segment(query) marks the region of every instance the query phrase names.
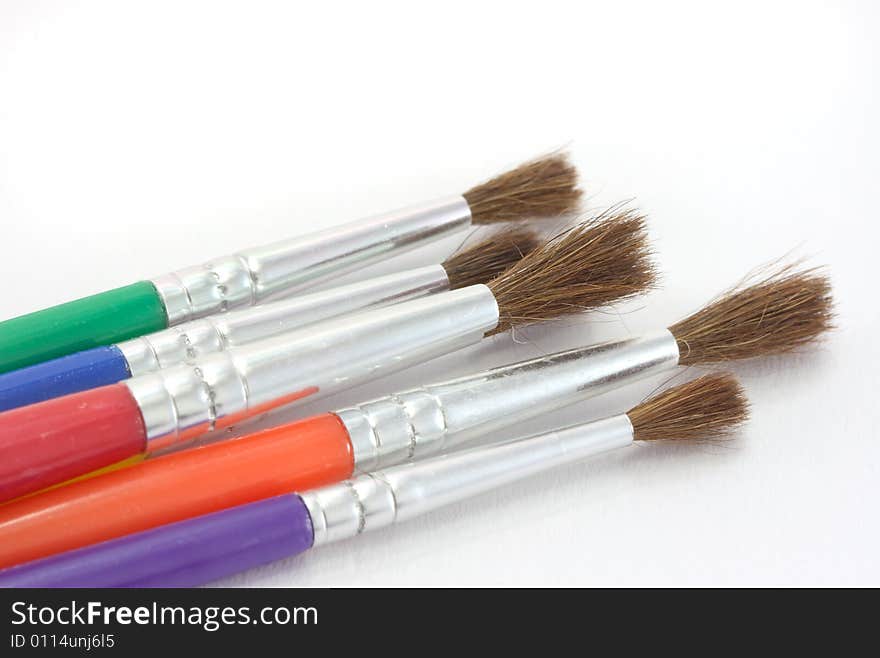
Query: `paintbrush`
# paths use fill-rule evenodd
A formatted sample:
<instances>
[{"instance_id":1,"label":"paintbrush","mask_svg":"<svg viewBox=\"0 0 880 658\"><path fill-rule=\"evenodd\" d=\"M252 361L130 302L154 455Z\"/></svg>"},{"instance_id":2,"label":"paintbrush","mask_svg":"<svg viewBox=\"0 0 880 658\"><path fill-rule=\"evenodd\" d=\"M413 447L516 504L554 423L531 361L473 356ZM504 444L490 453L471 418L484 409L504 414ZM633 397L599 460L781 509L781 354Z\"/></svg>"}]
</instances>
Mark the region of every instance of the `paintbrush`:
<instances>
[{"instance_id":1,"label":"paintbrush","mask_svg":"<svg viewBox=\"0 0 880 658\"><path fill-rule=\"evenodd\" d=\"M727 435L748 417L747 401L737 381L729 374L712 374L662 392L623 414L517 441L465 451L364 474L353 479L300 494L289 493L153 529L0 571L0 587L179 587L194 586L320 546L401 522L554 468L631 445L636 441L702 441Z\"/></svg>"},{"instance_id":2,"label":"paintbrush","mask_svg":"<svg viewBox=\"0 0 880 658\"><path fill-rule=\"evenodd\" d=\"M580 195L576 171L562 153L533 160L457 195L261 247L248 249L195 266L12 319L0 323L0 373L96 347L105 346L235 308L250 306L281 296L306 290L315 283L477 225L544 217L555 217L576 210Z\"/></svg>"},{"instance_id":3,"label":"paintbrush","mask_svg":"<svg viewBox=\"0 0 880 658\"><path fill-rule=\"evenodd\" d=\"M0 506L0 566L6 566L277 494L326 485L352 475L457 448L463 443L647 377L670 371L682 361L692 364L757 357L790 351L820 337L829 328L832 309L828 279L814 271L798 272L784 268L760 281L730 291L660 334L571 349L445 382L431 384L233 440L162 456L149 461ZM679 357L677 338L693 340L695 349ZM57 532L57 523L63 523L65 532Z\"/></svg>"},{"instance_id":4,"label":"paintbrush","mask_svg":"<svg viewBox=\"0 0 880 658\"><path fill-rule=\"evenodd\" d=\"M196 360L193 364L176 366L114 384L0 413L0 499L6 500L38 490L145 452L154 452L301 399L332 392L480 342L484 336L539 320L548 320L599 307L645 291L654 281L643 217L630 210L612 212L583 223L539 247L487 285L478 284L380 309L352 314Z\"/></svg>"},{"instance_id":5,"label":"paintbrush","mask_svg":"<svg viewBox=\"0 0 880 658\"><path fill-rule=\"evenodd\" d=\"M492 236L454 254L442 263L404 271L322 291L199 319L113 345L94 348L5 373L0 374L0 412L117 382L183 363L190 363L206 355L285 333L328 319L371 308L378 308L440 292L488 282L539 245L540 239L534 231L514 225L494 232Z\"/></svg>"}]
</instances>

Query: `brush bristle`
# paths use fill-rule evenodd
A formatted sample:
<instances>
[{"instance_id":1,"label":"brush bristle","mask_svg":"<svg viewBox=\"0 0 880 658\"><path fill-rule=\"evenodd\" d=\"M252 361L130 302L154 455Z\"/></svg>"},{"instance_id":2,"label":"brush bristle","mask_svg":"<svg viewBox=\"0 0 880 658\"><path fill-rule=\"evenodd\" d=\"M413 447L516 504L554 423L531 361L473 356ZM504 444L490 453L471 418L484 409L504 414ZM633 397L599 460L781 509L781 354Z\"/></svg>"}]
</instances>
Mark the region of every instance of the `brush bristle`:
<instances>
[{"instance_id":1,"label":"brush bristle","mask_svg":"<svg viewBox=\"0 0 880 658\"><path fill-rule=\"evenodd\" d=\"M551 239L488 284L498 302L500 317L499 325L492 333L505 331L516 325L553 319L585 310L595 309L644 292L655 284L656 274L652 264L644 217L634 211L612 208L594 219L582 223Z\"/></svg>"},{"instance_id":2,"label":"brush bristle","mask_svg":"<svg viewBox=\"0 0 880 658\"><path fill-rule=\"evenodd\" d=\"M795 272L793 264L778 269L752 285L728 291L699 311L672 326L670 330L678 342L681 365L705 364L785 353L812 342L833 327L833 305L830 280L817 269Z\"/></svg>"},{"instance_id":3,"label":"brush bristle","mask_svg":"<svg viewBox=\"0 0 880 658\"><path fill-rule=\"evenodd\" d=\"M633 408L627 413L633 426L635 440L643 441L666 440L685 440L698 441L720 438L730 433L748 419L748 403L745 393L735 377L727 373L713 373L668 389L652 397Z\"/></svg>"},{"instance_id":4,"label":"brush bristle","mask_svg":"<svg viewBox=\"0 0 880 658\"><path fill-rule=\"evenodd\" d=\"M471 210L473 223L479 224L563 215L576 211L582 191L577 187L578 181L577 169L569 162L566 154L554 154L527 162L486 182L472 188L463 194Z\"/></svg>"},{"instance_id":5,"label":"brush bristle","mask_svg":"<svg viewBox=\"0 0 880 658\"><path fill-rule=\"evenodd\" d=\"M538 247L540 239L536 232L522 227L506 227L497 231L488 238L449 257L443 264L448 276L451 288L455 289L477 284L489 282Z\"/></svg>"}]
</instances>

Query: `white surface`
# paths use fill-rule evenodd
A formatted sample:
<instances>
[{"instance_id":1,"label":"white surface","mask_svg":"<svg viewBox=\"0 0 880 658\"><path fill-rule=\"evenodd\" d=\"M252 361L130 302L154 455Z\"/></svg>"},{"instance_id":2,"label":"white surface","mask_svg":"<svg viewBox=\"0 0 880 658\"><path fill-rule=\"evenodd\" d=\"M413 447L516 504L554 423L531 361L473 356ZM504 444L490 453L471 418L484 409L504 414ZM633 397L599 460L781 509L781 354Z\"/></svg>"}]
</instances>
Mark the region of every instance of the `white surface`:
<instances>
[{"instance_id":1,"label":"white surface","mask_svg":"<svg viewBox=\"0 0 880 658\"><path fill-rule=\"evenodd\" d=\"M880 167L876 3L678 3L444 2L427 9L423 3L72 3L19 1L0 4L0 275L0 317L12 316L227 252L456 191L537 153L568 144L584 174L592 208L632 197L649 214L665 289L616 313L594 315L493 339L482 346L282 416L286 418L566 347L667 325L758 265L791 250L831 266L841 327L819 350L736 367L753 399L753 421L738 439L721 447L643 446L552 473L401 526L230 578L227 585L880 585L878 386L877 208L875 191ZM658 383L647 383L569 410L555 424L621 411ZM401 260L417 264L447 252L448 243ZM520 434L547 426L544 418L520 429Z\"/></svg>"}]
</instances>

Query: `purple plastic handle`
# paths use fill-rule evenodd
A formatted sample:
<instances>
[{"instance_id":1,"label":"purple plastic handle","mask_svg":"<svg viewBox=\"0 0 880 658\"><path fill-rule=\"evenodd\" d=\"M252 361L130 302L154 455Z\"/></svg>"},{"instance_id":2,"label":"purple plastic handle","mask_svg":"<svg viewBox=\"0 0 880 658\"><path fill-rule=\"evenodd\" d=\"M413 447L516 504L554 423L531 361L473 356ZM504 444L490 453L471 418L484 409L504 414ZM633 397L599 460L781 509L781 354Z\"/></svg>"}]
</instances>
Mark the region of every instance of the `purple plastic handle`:
<instances>
[{"instance_id":1,"label":"purple plastic handle","mask_svg":"<svg viewBox=\"0 0 880 658\"><path fill-rule=\"evenodd\" d=\"M311 519L301 498L294 493L280 496L197 517L27 563L0 571L0 587L188 587L201 584L266 563L302 552L311 547L314 540Z\"/></svg>"}]
</instances>

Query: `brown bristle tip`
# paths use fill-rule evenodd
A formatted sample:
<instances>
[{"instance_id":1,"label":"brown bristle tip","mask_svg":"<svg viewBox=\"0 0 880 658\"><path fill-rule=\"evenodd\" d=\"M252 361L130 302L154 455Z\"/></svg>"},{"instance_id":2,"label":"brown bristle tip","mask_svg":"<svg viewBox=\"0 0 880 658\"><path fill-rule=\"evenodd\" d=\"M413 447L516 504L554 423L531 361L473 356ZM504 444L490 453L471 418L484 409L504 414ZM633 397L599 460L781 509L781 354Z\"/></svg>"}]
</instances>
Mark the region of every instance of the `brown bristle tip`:
<instances>
[{"instance_id":1,"label":"brown bristle tip","mask_svg":"<svg viewBox=\"0 0 880 658\"><path fill-rule=\"evenodd\" d=\"M595 218L584 222L550 239L489 283L499 306L500 325L491 333L503 332L516 325L549 320L587 310L596 309L644 292L654 286L657 277L652 262L644 217L636 211L614 207Z\"/></svg>"},{"instance_id":2,"label":"brown bristle tip","mask_svg":"<svg viewBox=\"0 0 880 658\"><path fill-rule=\"evenodd\" d=\"M779 266L765 274L755 283L746 286L746 282L723 294L700 310L669 328L679 344L680 364L689 365L715 363L785 353L811 343L833 327L834 312L830 280L820 267L796 272L797 264Z\"/></svg>"},{"instance_id":3,"label":"brown bristle tip","mask_svg":"<svg viewBox=\"0 0 880 658\"><path fill-rule=\"evenodd\" d=\"M497 230L487 238L450 256L443 264L448 276L451 288L455 289L481 283L485 284L496 277L537 248L540 243L540 237L535 231L522 227L512 226Z\"/></svg>"},{"instance_id":4,"label":"brown bristle tip","mask_svg":"<svg viewBox=\"0 0 880 658\"><path fill-rule=\"evenodd\" d=\"M668 389L642 402L627 413L633 426L634 439L639 441L672 440L702 441L722 438L728 435L747 420L749 414L747 397L735 377L728 373L712 373L683 384Z\"/></svg>"},{"instance_id":5,"label":"brown bristle tip","mask_svg":"<svg viewBox=\"0 0 880 658\"><path fill-rule=\"evenodd\" d=\"M570 163L567 154L555 153L525 163L490 180L474 187L463 194L471 210L473 223L480 224L564 215L576 211L582 193L578 186L578 176L576 168Z\"/></svg>"}]
</instances>

